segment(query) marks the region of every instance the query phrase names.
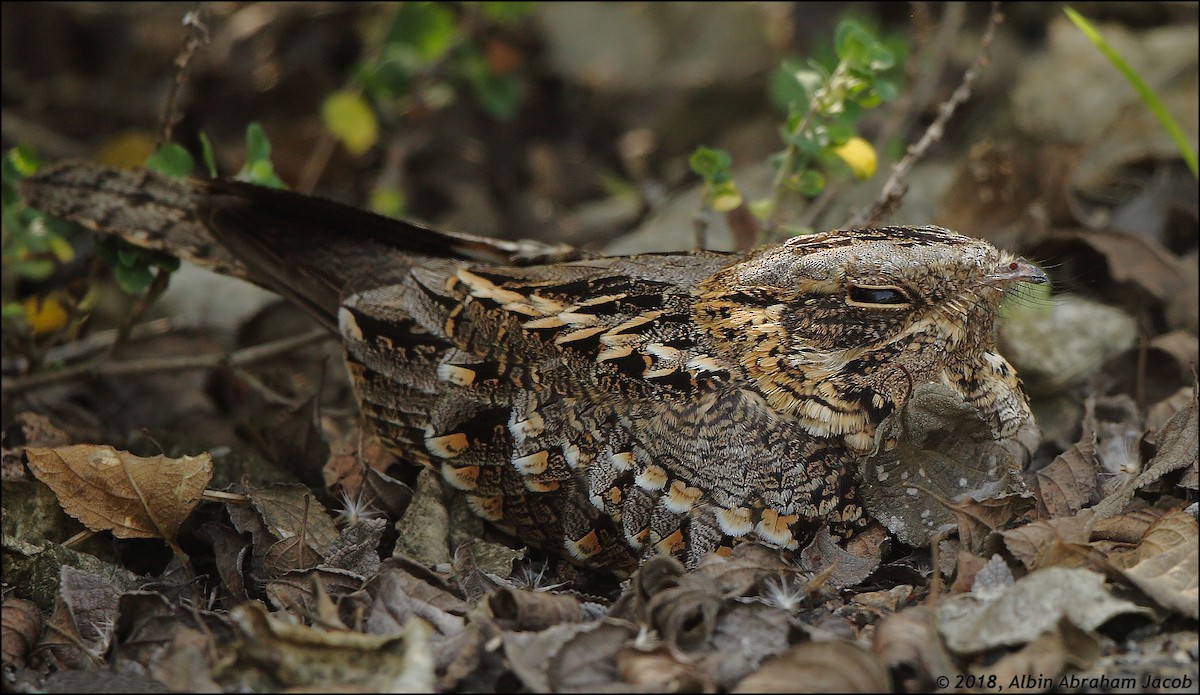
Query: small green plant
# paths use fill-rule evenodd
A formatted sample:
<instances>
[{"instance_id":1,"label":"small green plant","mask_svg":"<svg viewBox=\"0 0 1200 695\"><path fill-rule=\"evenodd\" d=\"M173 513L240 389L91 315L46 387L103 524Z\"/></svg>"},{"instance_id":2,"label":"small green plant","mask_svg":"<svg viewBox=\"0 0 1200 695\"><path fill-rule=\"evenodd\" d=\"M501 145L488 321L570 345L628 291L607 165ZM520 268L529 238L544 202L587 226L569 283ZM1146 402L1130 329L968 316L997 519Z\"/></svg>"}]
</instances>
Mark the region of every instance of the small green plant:
<instances>
[{"instance_id":1,"label":"small green plant","mask_svg":"<svg viewBox=\"0 0 1200 695\"><path fill-rule=\"evenodd\" d=\"M885 43L862 23L846 18L836 27L832 61L786 59L771 80L771 97L787 114L780 134L786 148L772 158L778 170L769 197L749 204L749 210L765 223L761 236L771 235L780 223L785 196L791 192L809 199L822 193L831 177L871 178L876 170L875 148L858 135L857 124L866 111L894 98L898 93L897 49L901 47ZM725 154L702 146L688 161L694 171L703 177L706 201L717 211L731 211L743 202L729 172L730 158Z\"/></svg>"},{"instance_id":2,"label":"small green plant","mask_svg":"<svg viewBox=\"0 0 1200 695\"><path fill-rule=\"evenodd\" d=\"M1102 53L1125 78L1135 90L1141 99L1169 133L1194 177L1200 178L1200 167L1198 167L1197 156L1180 127L1155 92L1128 63L1083 16L1070 7L1063 7L1064 11L1068 17Z\"/></svg>"},{"instance_id":3,"label":"small green plant","mask_svg":"<svg viewBox=\"0 0 1200 695\"><path fill-rule=\"evenodd\" d=\"M55 286L54 275L59 269L75 259L75 250L72 242L80 232L75 225L48 216L24 205L17 192L18 183L36 171L42 163L33 151L21 144L5 153L0 168L0 213L3 219L2 232L3 299L0 310L6 333L24 344L18 347L24 352L36 352L35 339L46 338L50 343L72 330L73 318L79 315L88 298L80 299Z\"/></svg>"},{"instance_id":4,"label":"small green plant","mask_svg":"<svg viewBox=\"0 0 1200 695\"><path fill-rule=\"evenodd\" d=\"M434 2L406 2L397 4L384 21L372 25L365 39L365 56L355 69L347 86L329 95L321 106L321 117L328 131L354 156L362 155L378 143L381 131L407 116L425 117L450 105L465 88L482 108L498 120L511 120L519 107L523 84L518 70L523 61L519 53L502 41L485 38L488 28L509 26L523 19L537 3L526 2L448 3ZM371 192L371 208L383 214L398 215L404 211L404 196L398 188L386 187Z\"/></svg>"},{"instance_id":5,"label":"small green plant","mask_svg":"<svg viewBox=\"0 0 1200 695\"><path fill-rule=\"evenodd\" d=\"M147 292L160 272L171 273L178 269L179 261L170 255L136 246L114 236L106 236L97 241L97 255L115 270L113 275L124 292L137 295ZM286 187L276 174L270 159L270 144L261 125L253 122L247 126L246 162L236 175L236 179L274 188ZM146 168L172 177L181 178L191 176L195 170L195 158L180 144L167 142L146 160ZM206 137L201 135L202 154L206 169L211 175L215 175L216 169L211 145Z\"/></svg>"}]
</instances>

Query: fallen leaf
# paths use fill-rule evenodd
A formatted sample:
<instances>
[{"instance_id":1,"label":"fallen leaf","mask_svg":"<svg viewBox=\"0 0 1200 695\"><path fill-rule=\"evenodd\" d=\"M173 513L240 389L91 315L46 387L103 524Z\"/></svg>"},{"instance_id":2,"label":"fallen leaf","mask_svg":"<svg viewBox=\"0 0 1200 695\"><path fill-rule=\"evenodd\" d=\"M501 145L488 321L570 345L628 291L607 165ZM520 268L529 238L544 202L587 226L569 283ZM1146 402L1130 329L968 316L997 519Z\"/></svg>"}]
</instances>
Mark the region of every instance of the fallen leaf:
<instances>
[{"instance_id":1,"label":"fallen leaf","mask_svg":"<svg viewBox=\"0 0 1200 695\"><path fill-rule=\"evenodd\" d=\"M1051 567L1034 571L1005 589L983 599L977 592L951 597L938 605L938 629L950 649L959 654L973 654L999 647L1023 645L1056 626L1059 619L1065 616L1081 629L1091 631L1118 615L1148 615L1148 611L1128 601L1113 597L1105 586L1104 575L1082 568Z\"/></svg>"},{"instance_id":2,"label":"fallen leaf","mask_svg":"<svg viewBox=\"0 0 1200 695\"><path fill-rule=\"evenodd\" d=\"M577 598L566 594L558 594L505 587L501 587L487 595L482 603L482 608L489 613L501 629L521 631L535 631L566 622L581 622L585 617L580 602Z\"/></svg>"},{"instance_id":3,"label":"fallen leaf","mask_svg":"<svg viewBox=\"0 0 1200 695\"><path fill-rule=\"evenodd\" d=\"M359 590L365 582L365 578L360 575L344 570L320 567L310 569L289 572L274 578L264 583L264 589L272 606L281 611L285 611L300 619L308 619L318 614L318 608L323 596L336 601Z\"/></svg>"},{"instance_id":4,"label":"fallen leaf","mask_svg":"<svg viewBox=\"0 0 1200 695\"><path fill-rule=\"evenodd\" d=\"M983 552L992 533L997 532L1011 525L1033 508L1036 502L1033 494L1025 490L1006 489L992 494L984 494L977 497L971 494L964 495L959 499L949 502L948 506L957 519L960 539L964 547L973 552Z\"/></svg>"},{"instance_id":5,"label":"fallen leaf","mask_svg":"<svg viewBox=\"0 0 1200 695\"><path fill-rule=\"evenodd\" d=\"M1046 631L1017 651L1006 655L993 664L974 674L983 677L994 676L996 684L1006 692L1041 693L1056 686L1058 677L1068 670L1088 669L1101 653L1101 646L1095 637L1077 627L1068 619L1062 618L1053 629Z\"/></svg>"},{"instance_id":6,"label":"fallen leaf","mask_svg":"<svg viewBox=\"0 0 1200 695\"><path fill-rule=\"evenodd\" d=\"M1098 517L1103 518L1116 515L1125 510L1136 491L1173 471L1185 468L1196 468L1198 464L1198 410L1196 385L1193 383L1193 396L1189 405L1176 413L1158 433L1158 452L1141 473L1135 479L1101 501L1095 508Z\"/></svg>"},{"instance_id":7,"label":"fallen leaf","mask_svg":"<svg viewBox=\"0 0 1200 695\"><path fill-rule=\"evenodd\" d=\"M377 574L380 566L379 549L380 540L389 523L383 519L363 519L357 524L343 529L328 550L325 565L332 568L344 569L370 578Z\"/></svg>"},{"instance_id":8,"label":"fallen leaf","mask_svg":"<svg viewBox=\"0 0 1200 695\"><path fill-rule=\"evenodd\" d=\"M406 623L414 617L422 619L431 624L438 634L446 636L454 635L464 630L465 617L472 607L439 585L416 576L402 568L391 568L381 573L369 583L367 589L373 598L366 620L367 631L377 634L394 634L400 631Z\"/></svg>"},{"instance_id":9,"label":"fallen leaf","mask_svg":"<svg viewBox=\"0 0 1200 695\"><path fill-rule=\"evenodd\" d=\"M801 552L802 566L805 570L817 574L828 571L825 581L828 585L836 589L846 588L858 585L868 577L878 568L887 544L886 533L880 525L865 530L866 539L852 539L848 546L862 549L872 552L870 556L862 556L843 548L833 541L826 528L822 528L812 543ZM862 544L861 540L869 541Z\"/></svg>"},{"instance_id":10,"label":"fallen leaf","mask_svg":"<svg viewBox=\"0 0 1200 695\"><path fill-rule=\"evenodd\" d=\"M26 667L26 657L41 638L43 623L42 615L36 604L28 600L16 598L5 598L0 606L0 661L6 669Z\"/></svg>"},{"instance_id":11,"label":"fallen leaf","mask_svg":"<svg viewBox=\"0 0 1200 695\"><path fill-rule=\"evenodd\" d=\"M52 488L65 510L93 531L110 531L119 538L161 538L173 541L182 523L196 505L212 474L212 461L208 454L170 458L162 456L143 458L105 446L84 444L57 448L32 448L27 450L30 466L37 478Z\"/></svg>"},{"instance_id":12,"label":"fallen leaf","mask_svg":"<svg viewBox=\"0 0 1200 695\"><path fill-rule=\"evenodd\" d=\"M1198 588L1198 565L1200 561L1199 532L1196 519L1184 511L1176 510L1167 513L1151 525L1135 550L1111 557L1123 568L1123 575L1145 593L1161 605L1196 620L1200 611Z\"/></svg>"},{"instance_id":13,"label":"fallen leaf","mask_svg":"<svg viewBox=\"0 0 1200 695\"><path fill-rule=\"evenodd\" d=\"M1051 519L1045 519L1002 531L1001 535L1008 550L1029 570L1063 564L1078 564L1094 552L1088 545L1090 539L1094 517L1090 510L1085 510L1078 515Z\"/></svg>"},{"instance_id":14,"label":"fallen leaf","mask_svg":"<svg viewBox=\"0 0 1200 695\"><path fill-rule=\"evenodd\" d=\"M884 617L875 630L872 647L892 670L894 674L912 673L901 692L932 692L935 684L934 678L940 675L952 680L959 672L936 629L933 608L927 604L907 608L893 615Z\"/></svg>"},{"instance_id":15,"label":"fallen leaf","mask_svg":"<svg viewBox=\"0 0 1200 695\"><path fill-rule=\"evenodd\" d=\"M760 669L737 684L730 692L737 693L841 692L845 693L888 692L892 690L891 678L886 665L877 655L852 642L844 641L803 642L766 661Z\"/></svg>"},{"instance_id":16,"label":"fallen leaf","mask_svg":"<svg viewBox=\"0 0 1200 695\"><path fill-rule=\"evenodd\" d=\"M420 619L407 622L399 635L380 635L341 631L326 631L289 622L271 615L258 602L250 602L234 608L230 616L243 638L238 645L237 662L223 672L222 685L230 688L231 679L241 686L256 690L274 690L303 687L327 689L357 686L383 692L432 692L434 685L434 666L428 643L429 625Z\"/></svg>"},{"instance_id":17,"label":"fallen leaf","mask_svg":"<svg viewBox=\"0 0 1200 695\"><path fill-rule=\"evenodd\" d=\"M753 603L733 602L719 615L711 642L711 650L700 658L698 664L717 681L718 686L727 690L759 668L765 660L779 653L789 645L789 636L794 627L793 612L776 606Z\"/></svg>"},{"instance_id":18,"label":"fallen leaf","mask_svg":"<svg viewBox=\"0 0 1200 695\"><path fill-rule=\"evenodd\" d=\"M271 535L280 540L302 537L305 545L319 555L323 557L338 535L338 531L326 509L315 499L311 490L301 485L291 484L277 484L266 488L250 490L247 494L254 509L258 512Z\"/></svg>"},{"instance_id":19,"label":"fallen leaf","mask_svg":"<svg viewBox=\"0 0 1200 695\"><path fill-rule=\"evenodd\" d=\"M1042 516L1053 518L1073 515L1088 504L1098 501L1097 465L1091 436L1086 438L1058 456L1048 465L1035 473L1033 484Z\"/></svg>"},{"instance_id":20,"label":"fallen leaf","mask_svg":"<svg viewBox=\"0 0 1200 695\"><path fill-rule=\"evenodd\" d=\"M644 651L627 646L615 656L619 681L650 691L702 693L716 692L716 688L704 671L693 664L682 661L671 654L671 650L662 647L649 651Z\"/></svg>"},{"instance_id":21,"label":"fallen leaf","mask_svg":"<svg viewBox=\"0 0 1200 695\"><path fill-rule=\"evenodd\" d=\"M546 635L558 633L553 641L540 648L546 659L542 668L550 692L595 692L601 688L614 689L620 688L615 656L638 632L630 623L605 619L595 622L563 625L535 634ZM625 687L625 691L637 691L632 687ZM533 649L528 649L525 654L534 654Z\"/></svg>"},{"instance_id":22,"label":"fallen leaf","mask_svg":"<svg viewBox=\"0 0 1200 695\"><path fill-rule=\"evenodd\" d=\"M917 547L926 546L940 529L956 523L956 516L940 500L954 500L969 492L980 499L1013 472L1023 469L1038 436L1035 427L1026 427L1010 439L996 441L989 426L959 395L941 384L923 384L917 388L904 408L884 421L877 436L883 441L896 443L864 461L862 469L862 493L869 514L905 543Z\"/></svg>"}]
</instances>

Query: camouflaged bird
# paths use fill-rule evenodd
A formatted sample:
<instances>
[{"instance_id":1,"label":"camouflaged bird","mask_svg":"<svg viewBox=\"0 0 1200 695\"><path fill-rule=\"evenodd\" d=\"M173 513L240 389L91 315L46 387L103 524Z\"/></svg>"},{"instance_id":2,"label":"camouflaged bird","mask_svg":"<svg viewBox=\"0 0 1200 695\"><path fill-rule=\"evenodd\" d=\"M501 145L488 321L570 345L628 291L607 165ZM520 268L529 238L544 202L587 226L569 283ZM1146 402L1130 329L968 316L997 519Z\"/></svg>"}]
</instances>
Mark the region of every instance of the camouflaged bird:
<instances>
[{"instance_id":1,"label":"camouflaged bird","mask_svg":"<svg viewBox=\"0 0 1200 695\"><path fill-rule=\"evenodd\" d=\"M343 338L348 369L364 415L388 447L405 459L433 467L477 514L514 538L584 565L624 574L655 553L670 553L691 565L749 539L786 550L802 547L823 524L843 538L868 522L858 496L857 462L877 449L876 429L921 383L945 383L976 409L1000 440L1032 420L1019 379L994 346L994 323L1004 288L1015 281L1044 282L1045 274L1030 264L979 240L933 226L838 231L802 236L740 256L709 252L592 258L570 248L438 232L307 196L225 180L175 180L150 172L115 171L80 162L49 167L23 183L20 191L32 207L265 285L290 298Z\"/></svg>"}]
</instances>

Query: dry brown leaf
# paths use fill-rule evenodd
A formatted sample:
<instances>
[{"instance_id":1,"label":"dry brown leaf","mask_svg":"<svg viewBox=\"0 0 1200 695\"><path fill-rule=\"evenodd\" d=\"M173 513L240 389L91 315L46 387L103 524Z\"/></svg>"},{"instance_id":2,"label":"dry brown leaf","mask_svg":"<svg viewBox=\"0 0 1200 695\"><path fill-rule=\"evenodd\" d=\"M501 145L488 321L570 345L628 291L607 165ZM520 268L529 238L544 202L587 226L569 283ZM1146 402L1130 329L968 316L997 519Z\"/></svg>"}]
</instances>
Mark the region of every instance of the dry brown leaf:
<instances>
[{"instance_id":1,"label":"dry brown leaf","mask_svg":"<svg viewBox=\"0 0 1200 695\"><path fill-rule=\"evenodd\" d=\"M11 481L29 479L24 463L24 450L30 447L54 447L65 446L70 443L69 435L54 425L48 417L29 411L18 413L6 430L3 437L4 444L0 451L0 480Z\"/></svg>"},{"instance_id":2,"label":"dry brown leaf","mask_svg":"<svg viewBox=\"0 0 1200 695\"><path fill-rule=\"evenodd\" d=\"M40 641L43 624L43 617L36 604L29 600L14 598L5 598L0 606L0 661L6 669L12 667L25 667L26 658L32 648Z\"/></svg>"},{"instance_id":3,"label":"dry brown leaf","mask_svg":"<svg viewBox=\"0 0 1200 695\"><path fill-rule=\"evenodd\" d=\"M1041 520L1000 532L1007 548L1028 570L1064 564L1078 564L1092 552L1088 544L1094 517L1090 510L1085 510L1075 516Z\"/></svg>"},{"instance_id":4,"label":"dry brown leaf","mask_svg":"<svg viewBox=\"0 0 1200 695\"><path fill-rule=\"evenodd\" d=\"M895 444L868 458L862 465L862 492L868 513L904 543L917 547L927 546L938 531L956 521L956 515L948 509L945 500L959 499L966 493L979 500L992 495L990 491L1007 483L1011 473L1023 469L1039 437L1034 426L1023 427L1010 439L998 442L975 408L946 386L938 384L922 384L915 389L906 406L881 424L876 437Z\"/></svg>"},{"instance_id":5,"label":"dry brown leaf","mask_svg":"<svg viewBox=\"0 0 1200 695\"><path fill-rule=\"evenodd\" d=\"M698 573L689 573L679 578L676 586L660 589L645 603L645 619L658 633L668 645L686 651L699 649L706 644L715 627L717 616L724 602L724 596L715 580L708 576Z\"/></svg>"},{"instance_id":6,"label":"dry brown leaf","mask_svg":"<svg viewBox=\"0 0 1200 695\"><path fill-rule=\"evenodd\" d=\"M617 690L621 685L617 679L616 654L638 633L634 626L626 622L604 619L596 622L563 625L535 634L540 635L560 631L569 637L555 641L550 648L543 650L549 663L542 668L550 692L595 692L602 688ZM634 691L632 687L626 686L625 690Z\"/></svg>"},{"instance_id":7,"label":"dry brown leaf","mask_svg":"<svg viewBox=\"0 0 1200 695\"><path fill-rule=\"evenodd\" d=\"M823 528L811 544L801 552L802 568L817 575L828 571L824 582L837 589L855 586L872 574L879 566L882 555L887 546L887 534L881 525L873 525L863 532L861 539L858 534L847 544L848 548L844 549L832 540L827 529ZM870 552L870 555L864 556L854 553L851 549Z\"/></svg>"},{"instance_id":8,"label":"dry brown leaf","mask_svg":"<svg viewBox=\"0 0 1200 695\"><path fill-rule=\"evenodd\" d=\"M369 583L367 589L373 598L367 617L367 630L373 633L383 634L398 632L406 622L415 617L429 622L440 635L455 635L463 630L465 622L464 617L470 610L471 606L436 583L436 578L429 577L432 581L416 576L403 568L390 568L381 573Z\"/></svg>"},{"instance_id":9,"label":"dry brown leaf","mask_svg":"<svg viewBox=\"0 0 1200 695\"><path fill-rule=\"evenodd\" d=\"M891 679L886 664L875 654L852 642L844 641L825 641L821 642L806 642L795 646L765 662L759 670L742 680L730 691L736 693L755 693L836 692L850 693L869 692L889 692L892 688Z\"/></svg>"},{"instance_id":10,"label":"dry brown leaf","mask_svg":"<svg viewBox=\"0 0 1200 695\"><path fill-rule=\"evenodd\" d=\"M975 583L978 574L988 562L986 559L960 548L957 557L955 580L950 589L950 593L965 593L971 591Z\"/></svg>"},{"instance_id":11,"label":"dry brown leaf","mask_svg":"<svg viewBox=\"0 0 1200 695\"><path fill-rule=\"evenodd\" d=\"M959 654L973 654L1000 647L1026 644L1054 627L1064 615L1083 630L1093 630L1118 615L1135 614L1146 615L1147 611L1131 602L1112 596L1105 585L1104 575L1081 568L1051 567L1037 570L1006 587L982 593L978 591L949 598L938 605L938 629L950 649Z\"/></svg>"},{"instance_id":12,"label":"dry brown leaf","mask_svg":"<svg viewBox=\"0 0 1200 695\"><path fill-rule=\"evenodd\" d=\"M986 679L993 675L998 687L1008 692L1040 693L1048 690L1056 685L1058 677L1067 671L1087 669L1101 655L1101 646L1095 637L1077 627L1069 619L1061 618L1055 628L1044 633L1017 651L1007 655L977 674Z\"/></svg>"},{"instance_id":13,"label":"dry brown leaf","mask_svg":"<svg viewBox=\"0 0 1200 695\"><path fill-rule=\"evenodd\" d=\"M361 576L345 570L320 567L311 569L290 572L266 582L264 588L272 605L282 611L287 611L298 617L307 618L318 614L318 610L323 599L329 597L336 601L360 589L366 580Z\"/></svg>"},{"instance_id":14,"label":"dry brown leaf","mask_svg":"<svg viewBox=\"0 0 1200 695\"><path fill-rule=\"evenodd\" d=\"M226 525L208 521L198 529L198 534L207 539L212 546L214 558L221 582L231 599L236 603L244 602L249 599L246 589L244 574L249 545L247 540Z\"/></svg>"},{"instance_id":15,"label":"dry brown leaf","mask_svg":"<svg viewBox=\"0 0 1200 695\"><path fill-rule=\"evenodd\" d=\"M620 681L649 691L702 693L710 693L717 692L716 686L705 672L696 666L676 658L669 649L660 647L651 651L642 651L627 645L616 656L617 675Z\"/></svg>"},{"instance_id":16,"label":"dry brown leaf","mask_svg":"<svg viewBox=\"0 0 1200 695\"><path fill-rule=\"evenodd\" d=\"M1166 608L1176 610L1193 619L1197 618L1200 611L1198 588L1198 564L1200 560L1200 545L1198 541L1198 528L1196 519L1186 512L1175 510L1164 515L1149 528L1138 547L1129 553L1113 556L1113 560L1123 567L1123 574L1142 591Z\"/></svg>"},{"instance_id":17,"label":"dry brown leaf","mask_svg":"<svg viewBox=\"0 0 1200 695\"><path fill-rule=\"evenodd\" d=\"M1033 495L1025 491L1006 490L989 496L977 498L971 495L965 495L961 498L946 504L957 519L960 539L964 547L973 552L983 552L990 534L1009 526L1032 509L1036 501Z\"/></svg>"},{"instance_id":18,"label":"dry brown leaf","mask_svg":"<svg viewBox=\"0 0 1200 695\"><path fill-rule=\"evenodd\" d=\"M718 683L720 689L727 690L759 668L766 659L777 654L789 646L789 636L794 628L794 611L799 609L800 605L790 605L796 600L795 585L781 584L774 585L780 588L779 594L773 596L770 589L758 599L763 603L730 602L720 614L710 645L711 649L697 660L697 665Z\"/></svg>"},{"instance_id":19,"label":"dry brown leaf","mask_svg":"<svg viewBox=\"0 0 1200 695\"><path fill-rule=\"evenodd\" d=\"M1197 390L1193 383L1193 397L1187 407L1175 413L1158 434L1158 452L1136 479L1104 499L1095 507L1097 515L1102 518L1116 515L1125 510L1135 491L1161 478L1168 473L1185 468L1196 468L1198 464L1198 415Z\"/></svg>"},{"instance_id":20,"label":"dry brown leaf","mask_svg":"<svg viewBox=\"0 0 1200 695\"><path fill-rule=\"evenodd\" d=\"M1152 507L1145 507L1115 516L1096 521L1093 526L1090 538L1090 542L1107 541L1135 545L1143 538L1153 523L1167 511Z\"/></svg>"},{"instance_id":21,"label":"dry brown leaf","mask_svg":"<svg viewBox=\"0 0 1200 695\"><path fill-rule=\"evenodd\" d=\"M311 548L306 535L301 534L274 543L268 550L264 559L264 568L268 577L277 577L295 571L301 571L313 568L322 563L323 559L322 555Z\"/></svg>"},{"instance_id":22,"label":"dry brown leaf","mask_svg":"<svg viewBox=\"0 0 1200 695\"><path fill-rule=\"evenodd\" d=\"M429 625L421 620L408 621L399 635L380 635L338 631L326 631L291 623L267 613L261 603L249 602L234 609L229 616L244 637L238 644L237 665L227 668L223 677L237 679L240 685L256 690L278 690L282 688L309 687L325 688L352 685L385 692L432 692L434 685L434 666L428 643Z\"/></svg>"},{"instance_id":23,"label":"dry brown leaf","mask_svg":"<svg viewBox=\"0 0 1200 695\"><path fill-rule=\"evenodd\" d=\"M566 594L557 594L504 587L500 587L486 596L482 605L500 627L507 630L528 631L537 631L555 625L567 622L581 622L585 617L579 599Z\"/></svg>"},{"instance_id":24,"label":"dry brown leaf","mask_svg":"<svg viewBox=\"0 0 1200 695\"><path fill-rule=\"evenodd\" d=\"M959 672L951 656L944 646L935 626L933 609L927 604L907 608L898 613L884 617L877 627L873 639L873 648L888 665L894 669L894 673L913 672L912 680L903 684L902 692L915 692L932 691L935 677L940 675L952 680ZM907 669L895 668L903 666Z\"/></svg>"},{"instance_id":25,"label":"dry brown leaf","mask_svg":"<svg viewBox=\"0 0 1200 695\"><path fill-rule=\"evenodd\" d=\"M184 520L196 505L212 474L212 460L208 454L170 458L162 456L143 458L106 446L84 444L57 448L30 448L27 453L33 473L54 491L66 512L94 531L110 531L119 538L159 538L173 540Z\"/></svg>"},{"instance_id":26,"label":"dry brown leaf","mask_svg":"<svg viewBox=\"0 0 1200 695\"><path fill-rule=\"evenodd\" d=\"M338 530L326 510L314 497L309 489L301 485L281 484L248 492L253 508L258 511L271 534L277 539L284 540L302 536L305 544L323 557L338 535Z\"/></svg>"},{"instance_id":27,"label":"dry brown leaf","mask_svg":"<svg viewBox=\"0 0 1200 695\"><path fill-rule=\"evenodd\" d=\"M381 537L388 524L385 519L363 519L358 523L342 530L327 552L326 566L348 570L367 577L371 577L377 574L380 566L379 547Z\"/></svg>"},{"instance_id":28,"label":"dry brown leaf","mask_svg":"<svg viewBox=\"0 0 1200 695\"><path fill-rule=\"evenodd\" d=\"M1091 437L1086 438L1055 458L1049 465L1035 473L1034 483L1041 514L1045 517L1053 518L1073 515L1095 499L1098 494L1096 457Z\"/></svg>"}]
</instances>

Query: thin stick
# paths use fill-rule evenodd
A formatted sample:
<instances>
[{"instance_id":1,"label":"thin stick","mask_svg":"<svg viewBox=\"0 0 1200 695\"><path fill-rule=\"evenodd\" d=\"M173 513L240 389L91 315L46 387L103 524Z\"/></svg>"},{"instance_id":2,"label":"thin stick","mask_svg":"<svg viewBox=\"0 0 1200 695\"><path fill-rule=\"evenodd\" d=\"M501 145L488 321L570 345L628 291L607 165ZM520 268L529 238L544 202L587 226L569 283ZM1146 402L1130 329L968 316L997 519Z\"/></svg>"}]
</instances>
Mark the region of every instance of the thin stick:
<instances>
[{"instance_id":1,"label":"thin stick","mask_svg":"<svg viewBox=\"0 0 1200 695\"><path fill-rule=\"evenodd\" d=\"M924 156L931 145L941 140L946 124L959 106L970 98L972 86L979 72L988 63L988 50L993 39L996 27L1004 20L998 2L993 2L988 25L982 38L979 51L971 68L966 71L960 84L951 96L939 107L938 115L915 145L909 147L905 157L892 167L892 173L875 202L866 213L855 215L843 227L849 228L874 226L896 210L908 189L906 178L915 164Z\"/></svg>"},{"instance_id":2,"label":"thin stick","mask_svg":"<svg viewBox=\"0 0 1200 695\"><path fill-rule=\"evenodd\" d=\"M211 353L201 355L138 360L88 363L55 371L34 374L19 378L7 379L0 383L0 393L16 393L70 380L100 376L109 377L192 370L210 369L225 366L236 368L273 358L330 337L329 331L321 328L313 331L242 349L232 353Z\"/></svg>"},{"instance_id":3,"label":"thin stick","mask_svg":"<svg viewBox=\"0 0 1200 695\"><path fill-rule=\"evenodd\" d=\"M196 51L209 42L208 30L201 20L201 5L197 4L196 8L184 14L183 24L187 30L180 52L175 59L176 71L163 106L155 148L156 151L164 144L171 141L173 128L180 118L175 108L177 95L180 87L185 80L188 66Z\"/></svg>"}]
</instances>

